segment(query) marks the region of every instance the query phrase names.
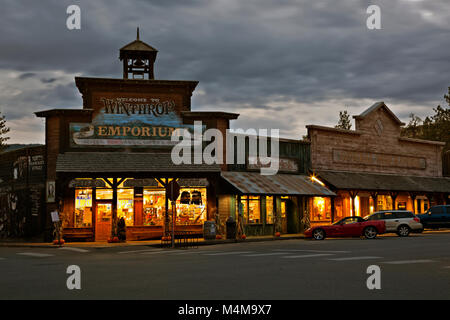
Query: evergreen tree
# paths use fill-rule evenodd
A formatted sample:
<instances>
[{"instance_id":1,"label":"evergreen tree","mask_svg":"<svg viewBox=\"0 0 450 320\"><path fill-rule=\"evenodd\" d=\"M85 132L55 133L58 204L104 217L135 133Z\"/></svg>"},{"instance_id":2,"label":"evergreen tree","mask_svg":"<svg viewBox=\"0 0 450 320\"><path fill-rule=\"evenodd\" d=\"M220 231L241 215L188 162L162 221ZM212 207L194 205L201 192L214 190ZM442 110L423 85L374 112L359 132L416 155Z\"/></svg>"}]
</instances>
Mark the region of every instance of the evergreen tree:
<instances>
[{"instance_id":1,"label":"evergreen tree","mask_svg":"<svg viewBox=\"0 0 450 320\"><path fill-rule=\"evenodd\" d=\"M351 123L350 116L346 110L339 112L339 119L338 124L334 127L336 128L348 130L350 130L352 125Z\"/></svg>"},{"instance_id":2,"label":"evergreen tree","mask_svg":"<svg viewBox=\"0 0 450 320\"><path fill-rule=\"evenodd\" d=\"M6 141L10 138L5 136L10 130L8 126L7 128L5 116L3 114L2 116L0 111L0 152L1 151L6 148Z\"/></svg>"},{"instance_id":3,"label":"evergreen tree","mask_svg":"<svg viewBox=\"0 0 450 320\"><path fill-rule=\"evenodd\" d=\"M402 131L402 135L413 138L445 142L444 152L450 150L450 86L449 88L449 93L443 96L449 105L449 107L444 107L444 108L439 105L434 109L433 107L434 115L426 117L423 121L418 117L413 114L410 115L411 120L408 124Z\"/></svg>"}]
</instances>

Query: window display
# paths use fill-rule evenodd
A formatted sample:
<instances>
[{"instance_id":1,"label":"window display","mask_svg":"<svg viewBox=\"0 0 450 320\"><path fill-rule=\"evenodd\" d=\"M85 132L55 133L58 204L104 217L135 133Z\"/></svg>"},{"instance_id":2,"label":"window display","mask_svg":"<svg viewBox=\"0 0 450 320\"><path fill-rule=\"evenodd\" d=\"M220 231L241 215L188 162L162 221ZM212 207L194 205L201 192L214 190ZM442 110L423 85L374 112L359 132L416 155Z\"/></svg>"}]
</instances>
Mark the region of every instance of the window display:
<instances>
[{"instance_id":1,"label":"window display","mask_svg":"<svg viewBox=\"0 0 450 320\"><path fill-rule=\"evenodd\" d=\"M99 200L112 200L113 198L113 190L111 189L96 189L96 199Z\"/></svg>"},{"instance_id":2,"label":"window display","mask_svg":"<svg viewBox=\"0 0 450 320\"><path fill-rule=\"evenodd\" d=\"M378 195L377 200L377 211L386 210L391 210L395 209L393 207L392 199L390 196L386 195Z\"/></svg>"},{"instance_id":3,"label":"window display","mask_svg":"<svg viewBox=\"0 0 450 320\"><path fill-rule=\"evenodd\" d=\"M261 223L261 218L260 197L258 196L242 196L241 198L241 202L243 206L244 221L249 224L257 224Z\"/></svg>"},{"instance_id":4,"label":"window display","mask_svg":"<svg viewBox=\"0 0 450 320\"><path fill-rule=\"evenodd\" d=\"M180 196L176 203L177 205L176 209L177 211L177 224L182 225L186 225L201 224L207 219L206 202L206 188L189 188L180 188ZM171 211L171 204L169 204L169 208Z\"/></svg>"},{"instance_id":5,"label":"window display","mask_svg":"<svg viewBox=\"0 0 450 320\"><path fill-rule=\"evenodd\" d=\"M330 198L320 197L312 197L314 198L310 199L311 203L310 202L311 208L311 221L322 221L331 220L331 202Z\"/></svg>"},{"instance_id":6,"label":"window display","mask_svg":"<svg viewBox=\"0 0 450 320\"><path fill-rule=\"evenodd\" d=\"M266 197L266 224L273 224L274 220L273 207L274 209L274 197L272 196L268 197Z\"/></svg>"},{"instance_id":7,"label":"window display","mask_svg":"<svg viewBox=\"0 0 450 320\"><path fill-rule=\"evenodd\" d=\"M143 198L143 226L162 226L164 222L165 206L165 189L144 189Z\"/></svg>"},{"instance_id":8,"label":"window display","mask_svg":"<svg viewBox=\"0 0 450 320\"><path fill-rule=\"evenodd\" d=\"M119 220L122 216L125 220L126 226L133 226L134 224L134 209L133 211L134 204L133 189L118 189L117 192L117 216Z\"/></svg>"},{"instance_id":9,"label":"window display","mask_svg":"<svg viewBox=\"0 0 450 320\"><path fill-rule=\"evenodd\" d=\"M92 227L92 189L75 189L75 203L74 226L75 228L88 227Z\"/></svg>"}]
</instances>

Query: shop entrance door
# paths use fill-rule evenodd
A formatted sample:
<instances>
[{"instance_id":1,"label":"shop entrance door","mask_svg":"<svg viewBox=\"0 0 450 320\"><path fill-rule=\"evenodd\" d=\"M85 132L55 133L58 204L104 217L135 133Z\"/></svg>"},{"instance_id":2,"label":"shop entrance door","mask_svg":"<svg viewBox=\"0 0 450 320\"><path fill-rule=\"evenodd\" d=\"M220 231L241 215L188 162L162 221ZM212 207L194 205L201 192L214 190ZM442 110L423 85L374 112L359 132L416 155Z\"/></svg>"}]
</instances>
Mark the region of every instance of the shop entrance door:
<instances>
[{"instance_id":1,"label":"shop entrance door","mask_svg":"<svg viewBox=\"0 0 450 320\"><path fill-rule=\"evenodd\" d=\"M95 241L104 241L108 239L111 235L112 219L112 202L97 202L96 209L96 220L95 237Z\"/></svg>"}]
</instances>

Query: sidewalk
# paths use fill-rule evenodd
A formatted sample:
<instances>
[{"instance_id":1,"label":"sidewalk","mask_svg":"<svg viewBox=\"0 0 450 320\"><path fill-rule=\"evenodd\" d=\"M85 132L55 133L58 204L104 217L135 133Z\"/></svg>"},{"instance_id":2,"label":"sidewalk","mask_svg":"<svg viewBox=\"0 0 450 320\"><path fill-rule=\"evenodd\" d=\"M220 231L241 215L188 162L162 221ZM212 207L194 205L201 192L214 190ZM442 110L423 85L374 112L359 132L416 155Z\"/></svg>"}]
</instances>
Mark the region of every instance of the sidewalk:
<instances>
[{"instance_id":1,"label":"sidewalk","mask_svg":"<svg viewBox=\"0 0 450 320\"><path fill-rule=\"evenodd\" d=\"M121 247L136 246L161 247L161 240L144 240L140 241L131 241L115 243L101 242L69 242L64 244L65 247L73 247L86 248L86 247L99 249L104 248ZM207 245L227 244L238 243L268 241L274 241L296 239L303 239L305 235L298 233L300 234L284 234L279 237L269 236L249 236L244 240L225 239L221 240L207 240L200 238L198 242L198 246ZM46 248L54 248L60 246L45 242L9 241L0 241L0 247L23 247Z\"/></svg>"}]
</instances>

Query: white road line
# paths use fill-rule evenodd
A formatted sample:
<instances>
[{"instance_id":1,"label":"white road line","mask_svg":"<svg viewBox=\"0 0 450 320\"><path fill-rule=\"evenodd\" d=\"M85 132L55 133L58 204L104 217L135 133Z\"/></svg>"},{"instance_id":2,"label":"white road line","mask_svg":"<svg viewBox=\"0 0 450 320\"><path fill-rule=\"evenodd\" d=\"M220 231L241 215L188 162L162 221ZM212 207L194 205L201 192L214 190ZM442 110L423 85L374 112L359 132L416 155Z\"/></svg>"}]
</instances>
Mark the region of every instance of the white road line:
<instances>
[{"instance_id":1,"label":"white road line","mask_svg":"<svg viewBox=\"0 0 450 320\"><path fill-rule=\"evenodd\" d=\"M54 256L53 254L49 254L37 253L31 253L25 252L23 253L16 253L19 255L29 256L36 257L45 257Z\"/></svg>"},{"instance_id":2,"label":"white road line","mask_svg":"<svg viewBox=\"0 0 450 320\"><path fill-rule=\"evenodd\" d=\"M77 252L81 252L85 253L90 251L88 250L79 248L71 247L60 247L59 250L67 250Z\"/></svg>"},{"instance_id":3,"label":"white road line","mask_svg":"<svg viewBox=\"0 0 450 320\"><path fill-rule=\"evenodd\" d=\"M223 251L205 251L187 251L185 252L172 252L171 255L180 255L197 254L204 254L219 253Z\"/></svg>"},{"instance_id":4,"label":"white road line","mask_svg":"<svg viewBox=\"0 0 450 320\"><path fill-rule=\"evenodd\" d=\"M276 251L293 252L303 252L320 253L350 253L350 251L338 251L320 250L312 250L294 249L275 249L271 251Z\"/></svg>"},{"instance_id":5,"label":"white road line","mask_svg":"<svg viewBox=\"0 0 450 320\"><path fill-rule=\"evenodd\" d=\"M156 251L146 252L142 252L138 254L145 255L159 254L164 253L170 253L170 251L160 250L162 251Z\"/></svg>"},{"instance_id":6,"label":"white road line","mask_svg":"<svg viewBox=\"0 0 450 320\"><path fill-rule=\"evenodd\" d=\"M280 257L283 258L291 259L296 258L309 258L314 257L329 256L334 254L327 254L323 253L325 254L312 254L300 255L286 256Z\"/></svg>"},{"instance_id":7,"label":"white road line","mask_svg":"<svg viewBox=\"0 0 450 320\"><path fill-rule=\"evenodd\" d=\"M412 260L394 261L384 262L382 263L388 264L392 264L396 265L403 264L407 264L424 263L428 263L435 262L435 261L427 259L423 259L421 260Z\"/></svg>"},{"instance_id":8,"label":"white road line","mask_svg":"<svg viewBox=\"0 0 450 320\"><path fill-rule=\"evenodd\" d=\"M360 260L375 259L379 259L383 257L373 256L354 256L356 257L352 257L338 258L329 259L327 260L340 261L349 261Z\"/></svg>"},{"instance_id":9,"label":"white road line","mask_svg":"<svg viewBox=\"0 0 450 320\"><path fill-rule=\"evenodd\" d=\"M201 254L203 255L212 256L227 255L242 254L247 253L251 253L255 251L236 251L234 252L227 252L213 253Z\"/></svg>"},{"instance_id":10,"label":"white road line","mask_svg":"<svg viewBox=\"0 0 450 320\"><path fill-rule=\"evenodd\" d=\"M248 254L247 255L245 254L241 256L251 257L266 256L280 255L284 255L287 253L283 252L278 252L274 253L266 253L252 254Z\"/></svg>"},{"instance_id":11,"label":"white road line","mask_svg":"<svg viewBox=\"0 0 450 320\"><path fill-rule=\"evenodd\" d=\"M135 253L150 252L163 251L163 249L147 249L143 250L139 250L127 251L118 252L118 254L124 254Z\"/></svg>"}]
</instances>

